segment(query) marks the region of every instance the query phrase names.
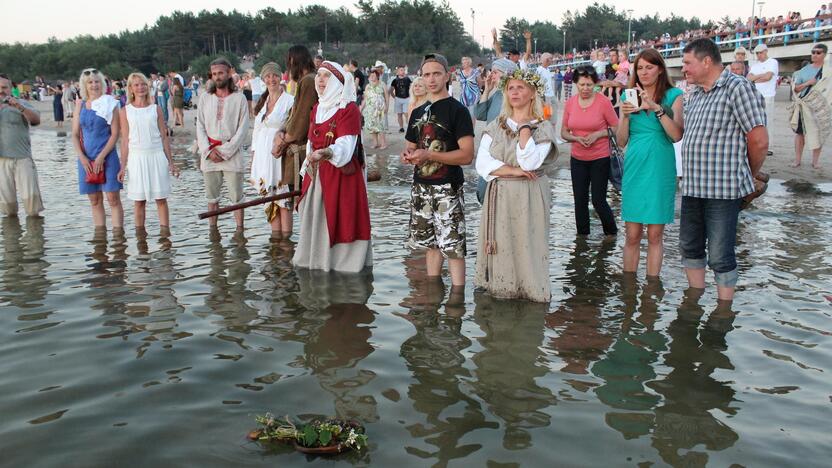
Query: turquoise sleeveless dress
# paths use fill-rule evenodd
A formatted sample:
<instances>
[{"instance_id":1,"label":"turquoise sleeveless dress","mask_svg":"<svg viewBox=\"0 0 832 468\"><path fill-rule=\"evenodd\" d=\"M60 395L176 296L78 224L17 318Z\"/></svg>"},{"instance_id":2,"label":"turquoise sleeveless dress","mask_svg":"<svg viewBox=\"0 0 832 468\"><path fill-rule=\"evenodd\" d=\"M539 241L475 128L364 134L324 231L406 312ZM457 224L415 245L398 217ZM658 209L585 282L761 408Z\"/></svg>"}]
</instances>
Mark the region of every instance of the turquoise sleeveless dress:
<instances>
[{"instance_id":1,"label":"turquoise sleeveless dress","mask_svg":"<svg viewBox=\"0 0 832 468\"><path fill-rule=\"evenodd\" d=\"M671 224L674 220L674 207L676 188L676 176L675 155L673 143L667 135L653 112L642 111L630 116L630 136L625 155L622 183L622 217L625 222L648 224ZM683 93L679 88L670 88L661 103L667 114L673 118L672 105L674 100Z\"/></svg>"}]
</instances>

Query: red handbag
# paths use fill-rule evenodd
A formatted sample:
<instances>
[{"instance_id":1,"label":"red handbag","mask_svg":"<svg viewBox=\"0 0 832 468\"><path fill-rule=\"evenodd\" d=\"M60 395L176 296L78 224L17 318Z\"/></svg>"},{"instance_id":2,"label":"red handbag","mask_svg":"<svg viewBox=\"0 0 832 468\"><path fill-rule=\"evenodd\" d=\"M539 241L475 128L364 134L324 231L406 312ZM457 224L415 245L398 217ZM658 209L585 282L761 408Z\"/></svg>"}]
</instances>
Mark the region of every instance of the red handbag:
<instances>
[{"instance_id":1,"label":"red handbag","mask_svg":"<svg viewBox=\"0 0 832 468\"><path fill-rule=\"evenodd\" d=\"M85 182L91 184L104 184L106 179L105 178L105 172L102 167L102 170L97 173L93 172L90 172L86 174Z\"/></svg>"}]
</instances>

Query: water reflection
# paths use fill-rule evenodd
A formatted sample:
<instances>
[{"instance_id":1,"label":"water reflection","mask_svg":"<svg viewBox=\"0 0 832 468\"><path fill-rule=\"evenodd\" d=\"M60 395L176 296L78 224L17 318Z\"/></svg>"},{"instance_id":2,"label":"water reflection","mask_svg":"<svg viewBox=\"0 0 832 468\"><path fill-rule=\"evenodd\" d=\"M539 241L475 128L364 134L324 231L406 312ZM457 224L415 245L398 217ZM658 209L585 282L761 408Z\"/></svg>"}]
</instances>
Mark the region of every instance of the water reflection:
<instances>
[{"instance_id":1,"label":"water reflection","mask_svg":"<svg viewBox=\"0 0 832 468\"><path fill-rule=\"evenodd\" d=\"M47 276L47 270L51 264L45 260L44 219L40 217L27 217L25 232L22 228L19 217L2 217L3 256L0 265L2 269L2 287L0 287L0 303L25 309L42 306L52 283Z\"/></svg>"},{"instance_id":2,"label":"water reflection","mask_svg":"<svg viewBox=\"0 0 832 468\"><path fill-rule=\"evenodd\" d=\"M435 466L445 466L453 460L463 458L483 447L480 443L462 445L462 440L467 433L482 428L498 428L496 423L486 421L480 404L462 389L463 380L470 380L472 376L469 370L464 367L465 357L461 352L472 345L471 341L461 333L463 307L461 307L462 291L453 288L446 302L446 289L440 278L427 278L425 269L424 256L412 255L403 261L411 292L399 304L408 311L400 315L414 326L416 333L402 343L400 350L414 381L408 386L408 396L412 402L414 410L424 416L424 421L411 423L406 428L414 438L423 440L427 446L406 445L405 450L412 455L425 460L436 459ZM445 313L439 313L445 303Z\"/></svg>"},{"instance_id":3,"label":"water reflection","mask_svg":"<svg viewBox=\"0 0 832 468\"><path fill-rule=\"evenodd\" d=\"M654 328L658 318L658 304L664 296L665 291L661 280L648 280L639 294L639 284L635 275L625 275L622 281L622 298L625 305L621 328L609 350L602 359L592 366L592 374L603 379L604 383L595 390L599 400L612 409L605 416L606 423L619 432L627 439L648 435L655 424L652 410L659 403L660 397L646 388L645 383L656 378L654 367L660 353L666 349L666 341L664 336Z\"/></svg>"},{"instance_id":4,"label":"water reflection","mask_svg":"<svg viewBox=\"0 0 832 468\"><path fill-rule=\"evenodd\" d=\"M373 352L374 348L370 343L375 315L366 304L373 291L371 273L349 274L300 269L296 271L300 290L299 301L307 310L306 315L316 317L308 325L314 325L305 341L304 352L305 367L310 368L322 388L332 395L336 417L358 420L365 423L378 421L377 403L373 395L365 389L376 376L375 372L360 366L361 361Z\"/></svg>"},{"instance_id":5,"label":"water reflection","mask_svg":"<svg viewBox=\"0 0 832 468\"><path fill-rule=\"evenodd\" d=\"M142 357L154 342L160 342L167 347L173 341L190 336L191 332L177 332L177 318L186 310L173 292L178 276L175 266L175 255L168 228L162 228L158 240L159 250L155 252L150 251L147 231L143 228L137 228L135 234L138 254L128 274L129 285L134 286L134 297L128 304L127 313L128 319L136 328L140 328L148 333L137 348L137 357Z\"/></svg>"},{"instance_id":6,"label":"water reflection","mask_svg":"<svg viewBox=\"0 0 832 468\"><path fill-rule=\"evenodd\" d=\"M549 305L534 302L497 300L484 293L474 293L475 304L474 319L485 335L478 340L483 349L472 358L476 365L475 378L472 384L477 395L488 404L489 411L504 421L503 447L512 451L532 447L532 436L527 430L549 426L551 417L541 410L556 403L556 398L549 389L539 386L534 380L547 374L548 370L541 362L545 359L541 350L544 333L544 321Z\"/></svg>"},{"instance_id":7,"label":"water reflection","mask_svg":"<svg viewBox=\"0 0 832 468\"><path fill-rule=\"evenodd\" d=\"M218 323L226 329L233 330L244 330L248 323L257 316L257 309L247 304L246 299L256 299L256 295L247 286L247 281L252 269L250 262L251 257L247 247L247 239L243 231L237 231L230 240L230 247L223 246L223 241L218 228L214 226L209 229L209 244L208 249L209 261L208 274L205 280L210 286L210 290L205 299L205 304L209 312L223 317Z\"/></svg>"},{"instance_id":8,"label":"water reflection","mask_svg":"<svg viewBox=\"0 0 832 468\"><path fill-rule=\"evenodd\" d=\"M566 276L565 287L572 290L571 295L561 302L556 311L547 315L546 326L556 331L550 345L565 364L560 370L567 373L582 375L587 374L592 363L598 360L613 342L613 335L605 330L606 325L603 321L602 312L613 292L613 287L608 270L607 260L612 253L615 246L614 241L606 240L597 246L591 246L585 238L578 237L566 266Z\"/></svg>"},{"instance_id":9,"label":"water reflection","mask_svg":"<svg viewBox=\"0 0 832 468\"><path fill-rule=\"evenodd\" d=\"M88 242L92 245L92 252L87 255L87 272L80 282L88 284L91 290L90 298L94 303L89 307L94 310L100 310L104 315L124 314L128 308L123 298L127 291L126 284L127 261L129 257L127 250L127 240L123 229L114 228L112 234L112 241L109 240L106 228L95 228L92 239ZM104 326L114 325L105 321Z\"/></svg>"},{"instance_id":10,"label":"water reflection","mask_svg":"<svg viewBox=\"0 0 832 468\"><path fill-rule=\"evenodd\" d=\"M663 379L646 384L662 396L662 404L655 409L655 425L652 443L664 461L674 466L705 466L708 461L708 452L694 449L701 445L709 451L718 451L731 447L739 438L732 428L716 417L714 409L728 415L735 415L739 408L731 406L735 392L729 382L718 381L712 375L716 369L734 369L727 354L726 334L733 329L735 314L728 304L720 303L700 329L700 322L705 310L698 304L702 293L698 290L688 290L675 318L668 327L667 331L670 341L664 363L672 369Z\"/></svg>"}]
</instances>

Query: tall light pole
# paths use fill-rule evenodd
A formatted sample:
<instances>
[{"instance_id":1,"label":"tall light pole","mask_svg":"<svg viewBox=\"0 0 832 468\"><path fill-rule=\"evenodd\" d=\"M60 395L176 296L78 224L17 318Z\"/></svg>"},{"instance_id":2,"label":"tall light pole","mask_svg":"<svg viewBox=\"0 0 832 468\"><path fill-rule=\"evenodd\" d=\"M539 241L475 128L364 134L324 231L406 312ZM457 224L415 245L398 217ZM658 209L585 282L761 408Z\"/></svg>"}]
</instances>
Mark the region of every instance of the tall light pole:
<instances>
[{"instance_id":1,"label":"tall light pole","mask_svg":"<svg viewBox=\"0 0 832 468\"><path fill-rule=\"evenodd\" d=\"M471 34L473 39L474 37L475 39L475 10L473 9L471 9L472 27Z\"/></svg>"},{"instance_id":2,"label":"tall light pole","mask_svg":"<svg viewBox=\"0 0 832 468\"><path fill-rule=\"evenodd\" d=\"M537 52L537 43L538 39L536 38L534 38L534 53L536 56Z\"/></svg>"},{"instance_id":3,"label":"tall light pole","mask_svg":"<svg viewBox=\"0 0 832 468\"><path fill-rule=\"evenodd\" d=\"M628 15L628 29L627 56L627 60L629 60L629 56L631 49L631 43L630 39L631 35L631 29L632 15L633 11L632 9L628 9L627 11Z\"/></svg>"},{"instance_id":4,"label":"tall light pole","mask_svg":"<svg viewBox=\"0 0 832 468\"><path fill-rule=\"evenodd\" d=\"M566 42L566 31L564 28L563 33L563 50L562 54L565 58Z\"/></svg>"}]
</instances>

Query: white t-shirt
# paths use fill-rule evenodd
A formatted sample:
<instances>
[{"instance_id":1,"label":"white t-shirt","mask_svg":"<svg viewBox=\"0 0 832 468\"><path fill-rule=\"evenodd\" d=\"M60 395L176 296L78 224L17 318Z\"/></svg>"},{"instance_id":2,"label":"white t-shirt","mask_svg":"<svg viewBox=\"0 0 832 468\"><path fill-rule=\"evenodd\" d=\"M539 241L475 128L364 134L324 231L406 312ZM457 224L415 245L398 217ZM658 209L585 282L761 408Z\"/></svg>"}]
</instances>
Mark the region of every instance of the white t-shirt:
<instances>
[{"instance_id":1,"label":"white t-shirt","mask_svg":"<svg viewBox=\"0 0 832 468\"><path fill-rule=\"evenodd\" d=\"M257 96L261 95L265 92L266 88L265 82L258 76L253 79L249 82L252 90L252 95Z\"/></svg>"},{"instance_id":2,"label":"white t-shirt","mask_svg":"<svg viewBox=\"0 0 832 468\"><path fill-rule=\"evenodd\" d=\"M554 97L553 73L546 68L542 66L537 66L536 72L541 78L544 82L545 85L544 94L547 97Z\"/></svg>"},{"instance_id":3,"label":"white t-shirt","mask_svg":"<svg viewBox=\"0 0 832 468\"><path fill-rule=\"evenodd\" d=\"M773 73L772 78L768 81L755 83L757 89L763 97L774 97L776 93L776 87L779 74L779 65L776 59L770 58L764 62L757 62L750 67L750 74L759 75L771 72Z\"/></svg>"}]
</instances>

